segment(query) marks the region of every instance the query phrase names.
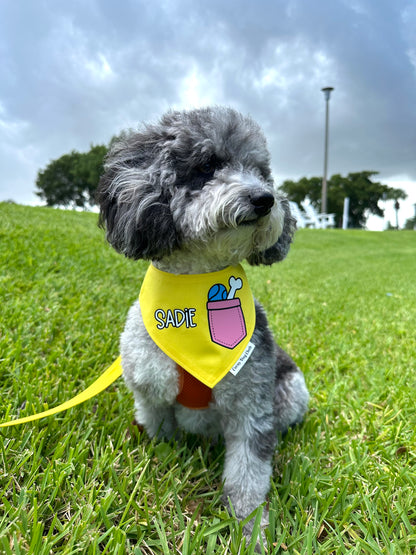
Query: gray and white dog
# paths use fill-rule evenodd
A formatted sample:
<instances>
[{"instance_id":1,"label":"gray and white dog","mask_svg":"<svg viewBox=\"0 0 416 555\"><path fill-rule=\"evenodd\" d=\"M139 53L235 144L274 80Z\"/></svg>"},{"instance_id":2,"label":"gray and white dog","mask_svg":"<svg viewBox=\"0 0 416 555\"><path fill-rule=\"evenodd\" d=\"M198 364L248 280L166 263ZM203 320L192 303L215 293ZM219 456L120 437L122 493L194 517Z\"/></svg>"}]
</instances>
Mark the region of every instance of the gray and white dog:
<instances>
[{"instance_id":1,"label":"gray and white dog","mask_svg":"<svg viewBox=\"0 0 416 555\"><path fill-rule=\"evenodd\" d=\"M98 191L101 224L106 226L108 242L119 252L134 259L149 259L158 270L174 274L200 274L217 271L246 259L251 265L270 264L285 258L296 228L286 199L275 190L271 174L269 153L263 133L254 121L229 108L214 107L180 112L171 110L158 123L144 126L142 131L126 133L110 150ZM277 434L302 421L307 408L309 396L302 373L293 361L274 341L262 306L255 301L256 323L251 341L256 347L245 365L237 375L227 374L213 389L211 402L206 410L193 410L178 403L179 382L176 364L152 341L144 325L138 300L131 307L120 343L124 379L134 395L136 419L151 436L171 438L177 429L213 436L223 433L226 449L223 476L225 502L230 502L238 518L243 519L266 500L272 471L272 459L277 440ZM267 526L268 514L264 509L262 524ZM249 536L251 528L249 523L244 532Z\"/></svg>"}]
</instances>

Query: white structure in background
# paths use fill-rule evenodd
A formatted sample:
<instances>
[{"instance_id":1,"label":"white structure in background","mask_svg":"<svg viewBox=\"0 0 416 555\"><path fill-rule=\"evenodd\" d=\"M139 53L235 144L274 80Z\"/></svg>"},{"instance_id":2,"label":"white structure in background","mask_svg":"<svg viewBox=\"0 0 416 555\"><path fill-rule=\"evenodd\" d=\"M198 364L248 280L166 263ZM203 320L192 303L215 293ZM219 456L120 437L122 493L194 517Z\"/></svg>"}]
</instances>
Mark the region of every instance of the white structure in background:
<instances>
[{"instance_id":1,"label":"white structure in background","mask_svg":"<svg viewBox=\"0 0 416 555\"><path fill-rule=\"evenodd\" d=\"M289 201L290 208L291 210L292 216L296 219L298 228L306 228L309 224L312 228L313 226L313 222L311 222L305 213L299 208L298 204L292 201Z\"/></svg>"},{"instance_id":2,"label":"white structure in background","mask_svg":"<svg viewBox=\"0 0 416 555\"><path fill-rule=\"evenodd\" d=\"M344 230L348 229L349 211L349 204L350 200L349 197L345 197L344 200L343 212L342 229Z\"/></svg>"},{"instance_id":3,"label":"white structure in background","mask_svg":"<svg viewBox=\"0 0 416 555\"><path fill-rule=\"evenodd\" d=\"M313 223L315 228L320 229L325 229L331 227L335 227L335 214L319 213L316 211L312 204L302 201L302 206L305 212L308 217Z\"/></svg>"},{"instance_id":4,"label":"white structure in background","mask_svg":"<svg viewBox=\"0 0 416 555\"><path fill-rule=\"evenodd\" d=\"M310 203L302 202L303 211L296 202L290 201L289 203L292 214L297 221L298 228L305 228L307 227L319 229L324 229L330 227L335 227L335 214L319 214Z\"/></svg>"}]
</instances>

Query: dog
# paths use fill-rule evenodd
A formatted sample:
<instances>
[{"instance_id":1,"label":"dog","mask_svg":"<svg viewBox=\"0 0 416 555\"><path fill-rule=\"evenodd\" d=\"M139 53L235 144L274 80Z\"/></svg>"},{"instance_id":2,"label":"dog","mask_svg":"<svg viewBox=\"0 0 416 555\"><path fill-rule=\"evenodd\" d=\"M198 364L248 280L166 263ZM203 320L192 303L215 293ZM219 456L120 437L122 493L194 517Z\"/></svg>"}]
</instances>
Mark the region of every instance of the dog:
<instances>
[{"instance_id":1,"label":"dog","mask_svg":"<svg viewBox=\"0 0 416 555\"><path fill-rule=\"evenodd\" d=\"M232 507L237 518L243 520L266 501L272 472L272 460L278 436L302 421L307 410L309 397L303 374L290 357L275 343L263 308L252 296L240 263L245 260L252 265L269 265L284 259L288 252L296 227L287 199L274 188L266 140L259 126L251 118L227 107L209 107L185 111L169 111L157 123L144 125L140 131L124 133L110 148L97 192L101 226L106 228L107 241L119 252L130 258L152 261L139 298L130 309L120 343L124 380L134 395L136 421L145 428L150 437L173 438L177 430L212 436L223 435L225 442L225 460L223 474L223 500ZM243 529L249 539L254 524L250 521ZM268 511L264 508L261 527L267 527ZM202 299L185 296L196 288ZM164 336L170 336L171 344L163 345ZM195 352L187 355L186 341ZM225 363L221 361L223 351L229 357ZM236 343L243 349L235 355Z\"/></svg>"}]
</instances>

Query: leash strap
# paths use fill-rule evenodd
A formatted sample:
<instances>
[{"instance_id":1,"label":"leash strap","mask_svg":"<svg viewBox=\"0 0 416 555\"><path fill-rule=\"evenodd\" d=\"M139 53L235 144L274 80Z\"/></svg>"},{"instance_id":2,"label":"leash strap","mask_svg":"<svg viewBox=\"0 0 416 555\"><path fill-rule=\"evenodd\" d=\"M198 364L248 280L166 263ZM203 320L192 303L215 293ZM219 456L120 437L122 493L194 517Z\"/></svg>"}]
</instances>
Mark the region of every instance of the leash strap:
<instances>
[{"instance_id":1,"label":"leash strap","mask_svg":"<svg viewBox=\"0 0 416 555\"><path fill-rule=\"evenodd\" d=\"M37 420L64 411L82 403L100 393L119 378L122 374L121 357L118 357L108 369L94 382L86 389L76 396L60 405L46 411L19 419L3 423L0 424L0 428L13 426Z\"/></svg>"}]
</instances>

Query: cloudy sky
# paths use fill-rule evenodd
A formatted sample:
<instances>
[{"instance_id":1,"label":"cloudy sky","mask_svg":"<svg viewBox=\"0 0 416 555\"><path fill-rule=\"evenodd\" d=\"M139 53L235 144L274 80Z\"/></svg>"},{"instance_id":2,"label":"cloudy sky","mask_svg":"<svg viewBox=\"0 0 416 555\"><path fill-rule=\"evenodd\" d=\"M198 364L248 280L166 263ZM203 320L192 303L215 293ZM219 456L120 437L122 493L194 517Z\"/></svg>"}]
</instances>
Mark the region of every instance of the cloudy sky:
<instances>
[{"instance_id":1,"label":"cloudy sky","mask_svg":"<svg viewBox=\"0 0 416 555\"><path fill-rule=\"evenodd\" d=\"M409 196L400 213L401 223L413 214L416 201L416 4L415 0L107 0L1 0L0 9L0 200L12 199L21 203L34 203L36 172L54 159L74 149L85 151L93 144L104 144L122 129L155 119L168 108L186 108L214 103L230 105L253 116L262 125L269 142L276 181L322 174L325 106L322 86L334 86L330 102L330 131L329 174L376 169L382 182L407 189Z\"/></svg>"}]
</instances>

